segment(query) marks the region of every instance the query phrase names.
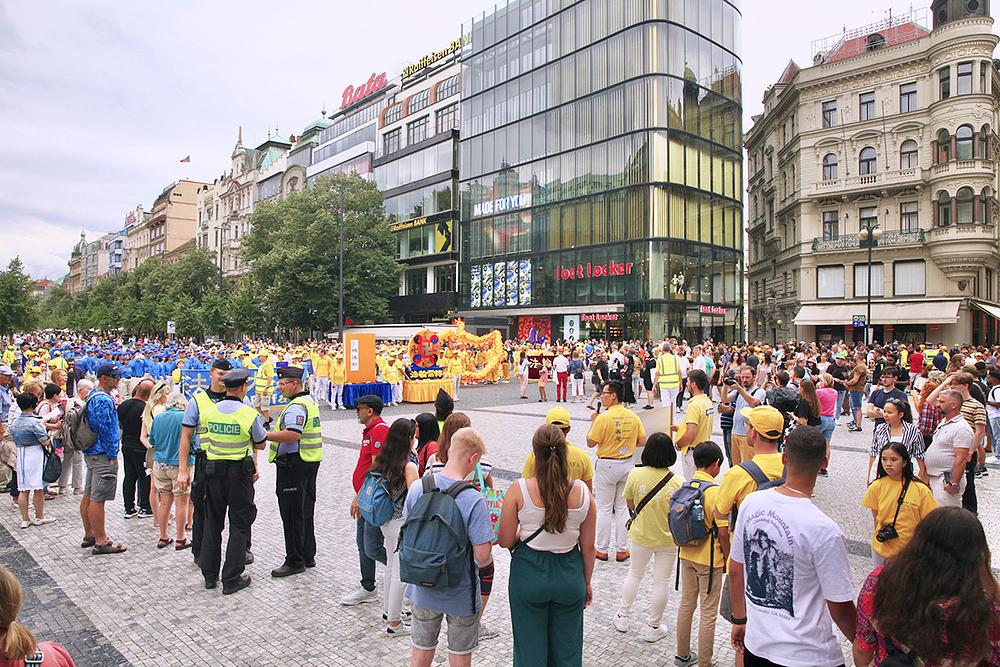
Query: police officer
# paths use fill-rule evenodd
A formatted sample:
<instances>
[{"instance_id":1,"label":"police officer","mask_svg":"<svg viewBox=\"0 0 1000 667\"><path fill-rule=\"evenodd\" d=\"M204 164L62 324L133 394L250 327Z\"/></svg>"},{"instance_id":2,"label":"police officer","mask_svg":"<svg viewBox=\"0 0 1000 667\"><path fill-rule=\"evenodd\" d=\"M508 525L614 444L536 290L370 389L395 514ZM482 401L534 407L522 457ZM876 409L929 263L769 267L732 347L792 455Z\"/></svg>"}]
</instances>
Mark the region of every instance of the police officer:
<instances>
[{"instance_id":1,"label":"police officer","mask_svg":"<svg viewBox=\"0 0 1000 667\"><path fill-rule=\"evenodd\" d=\"M316 542L314 528L314 515L318 469L322 458L322 439L319 408L304 386L305 369L289 366L277 370L279 390L290 401L278 417L278 430L266 434L270 444L268 460L276 465L276 492L283 528L286 553L284 564L271 572L272 577L284 577L303 572L305 568L315 566Z\"/></svg>"},{"instance_id":2,"label":"police officer","mask_svg":"<svg viewBox=\"0 0 1000 667\"><path fill-rule=\"evenodd\" d=\"M250 528L256 516L253 484L257 476L253 449L264 449L266 432L257 410L244 403L250 370L241 368L227 372L222 378L227 393L222 400L209 406L200 417L205 426L202 445L206 453L204 467L206 516L200 565L207 589L215 588L220 574L221 548L222 533L228 510L229 532L224 563L221 568L223 595L232 594L250 585L250 577L244 573L247 544Z\"/></svg>"}]
</instances>

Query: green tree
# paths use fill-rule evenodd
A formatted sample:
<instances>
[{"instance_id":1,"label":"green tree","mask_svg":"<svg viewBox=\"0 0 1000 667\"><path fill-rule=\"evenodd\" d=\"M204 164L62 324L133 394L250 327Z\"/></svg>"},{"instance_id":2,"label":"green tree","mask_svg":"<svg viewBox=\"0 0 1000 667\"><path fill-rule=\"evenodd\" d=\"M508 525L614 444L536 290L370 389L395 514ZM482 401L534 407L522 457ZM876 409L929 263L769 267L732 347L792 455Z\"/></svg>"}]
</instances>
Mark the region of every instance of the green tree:
<instances>
[{"instance_id":1,"label":"green tree","mask_svg":"<svg viewBox=\"0 0 1000 667\"><path fill-rule=\"evenodd\" d=\"M388 230L381 194L373 182L352 174L318 179L314 187L294 194L284 201L259 205L252 217L252 231L243 238L243 259L252 266L249 276L268 327L328 330L336 325L338 317L338 246L339 228L337 213L343 193L344 211L344 317L356 320L381 320L388 316L388 297L397 292L401 268L397 261L394 235Z\"/></svg>"},{"instance_id":2,"label":"green tree","mask_svg":"<svg viewBox=\"0 0 1000 667\"><path fill-rule=\"evenodd\" d=\"M26 272L19 257L14 257L9 263L6 270L0 272L0 334L7 335L17 331L33 329L38 324L38 313L36 305L36 300L33 294L34 282Z\"/></svg>"}]
</instances>

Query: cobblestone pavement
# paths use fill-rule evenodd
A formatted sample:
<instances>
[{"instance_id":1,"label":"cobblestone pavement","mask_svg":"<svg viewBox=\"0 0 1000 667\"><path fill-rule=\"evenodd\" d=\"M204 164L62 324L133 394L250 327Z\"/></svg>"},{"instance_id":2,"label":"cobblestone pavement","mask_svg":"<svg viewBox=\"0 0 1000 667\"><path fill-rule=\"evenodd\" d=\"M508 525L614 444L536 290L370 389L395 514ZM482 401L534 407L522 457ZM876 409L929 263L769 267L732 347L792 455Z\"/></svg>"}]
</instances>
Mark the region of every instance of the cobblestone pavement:
<instances>
[{"instance_id":1,"label":"cobblestone pavement","mask_svg":"<svg viewBox=\"0 0 1000 667\"><path fill-rule=\"evenodd\" d=\"M360 429L351 411L324 411L325 458L320 471L317 513L318 567L300 575L274 581L268 573L283 560L283 543L274 492L274 471L266 464L256 488L259 514L252 532L256 562L247 567L253 586L235 595L223 597L220 590L207 591L188 551L156 550L156 534L149 519L123 519L121 499L108 504L109 534L130 546L127 554L96 557L79 548L81 533L75 496L62 496L47 504L47 514L59 518L54 524L20 531L16 511L8 503L0 515L0 562L12 568L26 587L23 620L42 637L67 644L80 666L137 665L354 665L361 659L367 665L407 665L409 640L384 636L380 604L340 607L339 598L359 585L353 522L348 514ZM650 579L645 580L633 613L634 630L622 635L611 626L628 564L598 563L594 578L594 603L585 614L585 665L600 666L673 664L674 633L657 643L645 643L639 635L649 604ZM514 383L464 389L455 409L466 411L485 438L498 486L505 486L518 476L531 436L552 403L518 399ZM819 481L814 502L839 523L848 539L855 578L859 584L869 570L870 513L858 506L864 490L871 425L866 422L864 434L837 429L830 477ZM504 665L512 663L510 622L506 591L509 555L497 547L494 592L484 615L488 624L501 632L497 638L482 642L474 657L475 664ZM574 418L569 440L582 445L591 413L581 404L566 404ZM720 620L716 634L716 664L733 665L728 624ZM997 504L997 468L989 478L977 481L981 508ZM429 406L388 406L383 415L387 421L433 409ZM982 515L990 544L1000 549L1000 528L992 512ZM673 627L679 596L673 590L663 622ZM437 660L444 661L443 643Z\"/></svg>"}]
</instances>

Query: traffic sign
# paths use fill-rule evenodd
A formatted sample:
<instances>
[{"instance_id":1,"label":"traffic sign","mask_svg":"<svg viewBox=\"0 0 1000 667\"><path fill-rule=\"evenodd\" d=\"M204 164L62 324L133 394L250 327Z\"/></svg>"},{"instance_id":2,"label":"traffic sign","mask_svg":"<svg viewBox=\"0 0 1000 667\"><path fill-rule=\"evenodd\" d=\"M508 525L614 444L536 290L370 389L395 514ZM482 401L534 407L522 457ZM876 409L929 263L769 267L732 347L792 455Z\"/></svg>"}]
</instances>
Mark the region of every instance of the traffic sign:
<instances>
[{"instance_id":1,"label":"traffic sign","mask_svg":"<svg viewBox=\"0 0 1000 667\"><path fill-rule=\"evenodd\" d=\"M166 333L172 335L176 333L176 326L174 321L167 321L166 326Z\"/></svg>"},{"instance_id":2,"label":"traffic sign","mask_svg":"<svg viewBox=\"0 0 1000 667\"><path fill-rule=\"evenodd\" d=\"M867 324L865 315L854 315L852 319L852 324L853 328L866 328Z\"/></svg>"}]
</instances>

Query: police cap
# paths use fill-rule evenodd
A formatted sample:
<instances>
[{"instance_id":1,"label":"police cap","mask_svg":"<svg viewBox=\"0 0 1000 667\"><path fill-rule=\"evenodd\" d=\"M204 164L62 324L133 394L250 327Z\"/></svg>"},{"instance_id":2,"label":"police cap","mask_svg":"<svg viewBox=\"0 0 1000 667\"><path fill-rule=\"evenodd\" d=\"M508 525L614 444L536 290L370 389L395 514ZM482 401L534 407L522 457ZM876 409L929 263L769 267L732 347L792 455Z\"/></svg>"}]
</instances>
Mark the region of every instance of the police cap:
<instances>
[{"instance_id":1,"label":"police cap","mask_svg":"<svg viewBox=\"0 0 1000 667\"><path fill-rule=\"evenodd\" d=\"M234 370L229 371L222 376L222 381L227 388L235 388L246 384L251 372L245 368L239 368Z\"/></svg>"},{"instance_id":2,"label":"police cap","mask_svg":"<svg viewBox=\"0 0 1000 667\"><path fill-rule=\"evenodd\" d=\"M276 373L278 378L286 378L301 381L305 373L303 368L292 366L288 366L277 369Z\"/></svg>"},{"instance_id":3,"label":"police cap","mask_svg":"<svg viewBox=\"0 0 1000 667\"><path fill-rule=\"evenodd\" d=\"M211 368L216 369L220 369L226 371L232 371L232 366L231 362L227 359L223 358L217 358L212 362Z\"/></svg>"}]
</instances>

